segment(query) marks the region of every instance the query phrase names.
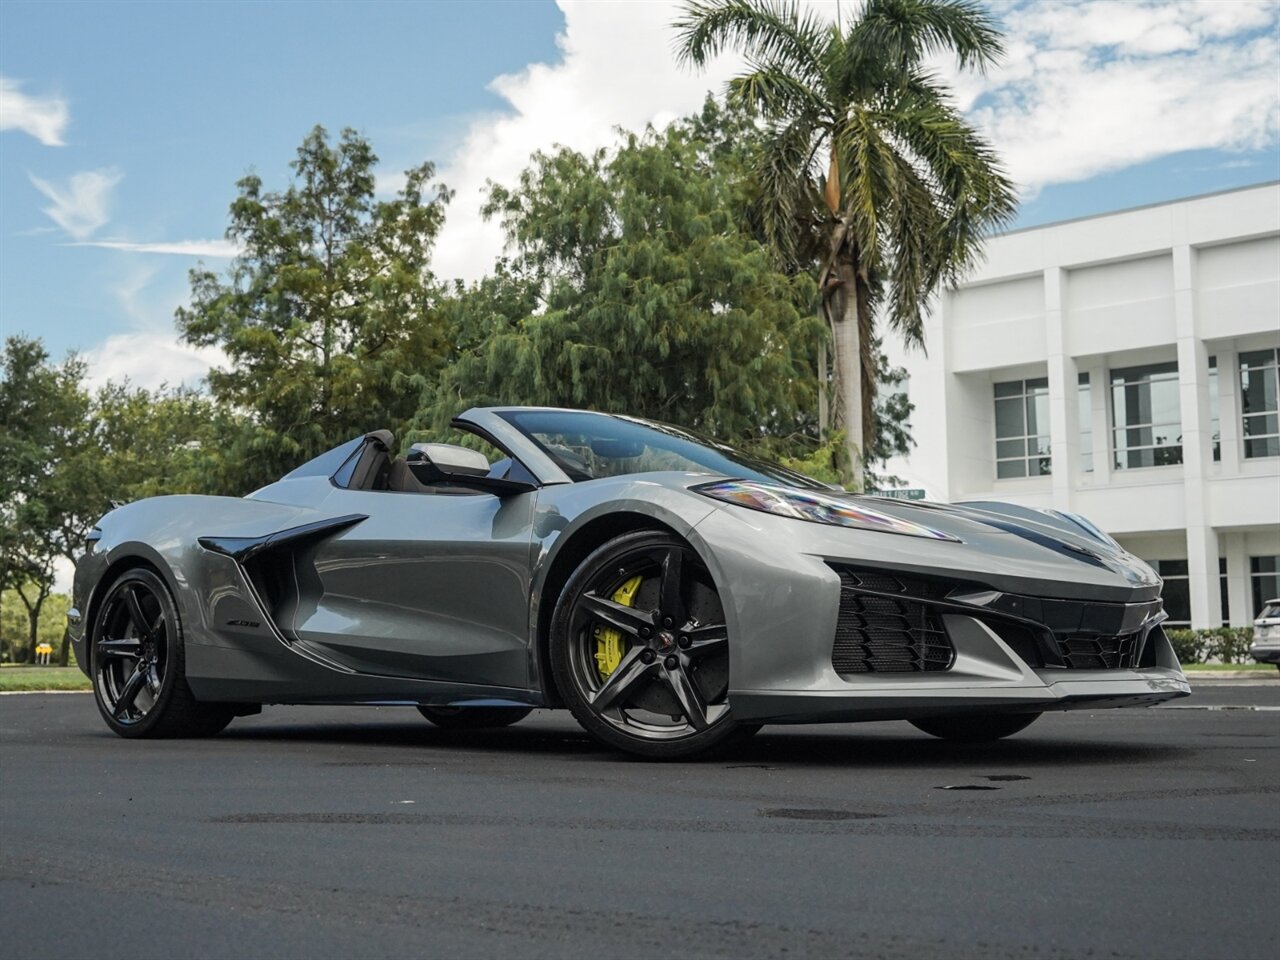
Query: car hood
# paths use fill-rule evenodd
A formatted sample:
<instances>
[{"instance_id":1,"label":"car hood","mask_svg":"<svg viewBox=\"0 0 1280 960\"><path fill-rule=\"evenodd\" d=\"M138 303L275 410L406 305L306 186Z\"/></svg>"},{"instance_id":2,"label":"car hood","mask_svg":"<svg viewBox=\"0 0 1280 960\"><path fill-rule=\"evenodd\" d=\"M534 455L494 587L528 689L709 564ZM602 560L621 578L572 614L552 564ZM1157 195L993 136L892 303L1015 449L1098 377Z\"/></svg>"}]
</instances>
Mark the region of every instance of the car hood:
<instances>
[{"instance_id":1,"label":"car hood","mask_svg":"<svg viewBox=\"0 0 1280 960\"><path fill-rule=\"evenodd\" d=\"M871 495L844 494L839 497L854 502L860 507L919 524L976 546L994 536L1004 535L1014 537L1068 561L1117 573L1135 587L1159 585L1161 580L1148 564L1124 550L1120 545L1084 520L1065 513L1038 510L1011 503L989 501L955 504L899 500Z\"/></svg>"}]
</instances>

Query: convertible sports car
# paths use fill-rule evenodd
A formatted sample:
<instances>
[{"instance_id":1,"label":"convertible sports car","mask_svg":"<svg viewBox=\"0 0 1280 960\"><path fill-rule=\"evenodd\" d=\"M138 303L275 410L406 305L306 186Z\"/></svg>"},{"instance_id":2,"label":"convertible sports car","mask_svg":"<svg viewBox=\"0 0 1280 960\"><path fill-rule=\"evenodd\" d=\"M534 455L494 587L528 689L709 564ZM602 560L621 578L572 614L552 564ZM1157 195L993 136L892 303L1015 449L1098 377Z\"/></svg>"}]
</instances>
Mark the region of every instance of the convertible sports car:
<instances>
[{"instance_id":1,"label":"convertible sports car","mask_svg":"<svg viewBox=\"0 0 1280 960\"><path fill-rule=\"evenodd\" d=\"M337 447L245 498L162 496L121 506L100 519L75 574L72 639L108 727L125 737L210 735L266 704L404 704L447 729L499 726L519 721L535 707L565 707L600 741L651 759L691 756L751 734L762 724L903 719L940 738L985 741L1018 732L1048 710L1149 705L1191 692L1162 628L1161 580L1082 517L995 502L949 506L852 495L672 427L628 417L569 410L512 407L468 410L452 423L491 453L448 444L416 444L402 457L390 432L378 430Z\"/></svg>"}]
</instances>

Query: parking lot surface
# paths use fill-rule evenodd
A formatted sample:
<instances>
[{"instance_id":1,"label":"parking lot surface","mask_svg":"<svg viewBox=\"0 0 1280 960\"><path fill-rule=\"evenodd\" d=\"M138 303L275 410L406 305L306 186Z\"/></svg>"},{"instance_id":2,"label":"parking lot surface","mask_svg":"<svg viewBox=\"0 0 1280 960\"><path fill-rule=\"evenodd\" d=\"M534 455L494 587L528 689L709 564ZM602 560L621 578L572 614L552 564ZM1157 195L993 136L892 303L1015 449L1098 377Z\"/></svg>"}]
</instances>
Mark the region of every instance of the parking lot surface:
<instances>
[{"instance_id":1,"label":"parking lot surface","mask_svg":"<svg viewBox=\"0 0 1280 960\"><path fill-rule=\"evenodd\" d=\"M712 762L657 765L631 761L591 743L566 713L539 712L509 730L464 734L436 730L406 708L270 708L207 741L124 741L107 733L88 694L0 696L0 893L5 957L381 957L394 955L540 957L1253 957L1272 956L1280 872L1280 681L1205 684L1171 708L1052 714L1009 741L973 747L935 741L903 723L766 729L738 753Z\"/></svg>"}]
</instances>

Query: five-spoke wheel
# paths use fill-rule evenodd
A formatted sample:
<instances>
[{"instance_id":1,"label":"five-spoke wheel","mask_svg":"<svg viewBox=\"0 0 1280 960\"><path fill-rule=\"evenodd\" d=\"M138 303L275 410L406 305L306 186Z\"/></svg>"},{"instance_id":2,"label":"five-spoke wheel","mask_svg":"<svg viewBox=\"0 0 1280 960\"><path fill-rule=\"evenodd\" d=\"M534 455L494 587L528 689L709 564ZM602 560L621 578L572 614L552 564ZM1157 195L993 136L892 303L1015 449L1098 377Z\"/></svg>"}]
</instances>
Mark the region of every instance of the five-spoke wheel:
<instances>
[{"instance_id":1,"label":"five-spoke wheel","mask_svg":"<svg viewBox=\"0 0 1280 960\"><path fill-rule=\"evenodd\" d=\"M124 737L196 736L213 734L227 725L233 717L232 707L197 703L185 681L181 625L176 608L162 579L149 568L137 567L126 571L112 584L98 610L90 639L95 698L102 715L111 729Z\"/></svg>"},{"instance_id":2,"label":"five-spoke wheel","mask_svg":"<svg viewBox=\"0 0 1280 960\"><path fill-rule=\"evenodd\" d=\"M724 613L709 572L689 545L664 531L638 531L612 540L585 559L564 589L553 617L551 644L552 666L560 692L583 727L608 744L649 758L676 758L694 755L756 730L733 722L728 701L729 642Z\"/></svg>"}]
</instances>

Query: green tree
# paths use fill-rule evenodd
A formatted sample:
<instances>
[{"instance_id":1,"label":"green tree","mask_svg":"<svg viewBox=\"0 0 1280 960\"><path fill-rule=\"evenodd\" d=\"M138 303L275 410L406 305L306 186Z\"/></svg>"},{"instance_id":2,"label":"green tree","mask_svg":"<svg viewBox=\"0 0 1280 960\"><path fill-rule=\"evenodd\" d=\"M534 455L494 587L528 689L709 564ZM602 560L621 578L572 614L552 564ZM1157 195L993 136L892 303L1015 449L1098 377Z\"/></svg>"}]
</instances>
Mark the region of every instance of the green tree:
<instances>
[{"instance_id":1,"label":"green tree","mask_svg":"<svg viewBox=\"0 0 1280 960\"><path fill-rule=\"evenodd\" d=\"M731 46L746 55L747 71L729 83L729 102L757 107L768 123L756 166L762 226L785 257L801 263L817 262L822 309L834 346L835 426L845 432L853 479L858 482L866 440L874 437L876 365L873 320L881 309L891 327L911 342L922 343L924 304L945 283L956 283L979 258L984 233L1011 218L1017 201L992 149L953 106L947 86L927 70L926 59L938 53L953 54L961 68L983 70L1002 56L1002 39L990 16L974 0L868 0L849 24L829 23L785 0L691 0L676 23L679 59L700 66Z\"/></svg>"},{"instance_id":2,"label":"green tree","mask_svg":"<svg viewBox=\"0 0 1280 960\"><path fill-rule=\"evenodd\" d=\"M18 662L25 659L30 646L30 627L27 608L14 589L0 591L0 662ZM64 640L67 625L66 616L70 606L70 598L64 594L54 592L49 594L41 609L38 621L36 643L48 643L55 647ZM29 596L33 591L31 585L26 585Z\"/></svg>"},{"instance_id":3,"label":"green tree","mask_svg":"<svg viewBox=\"0 0 1280 960\"><path fill-rule=\"evenodd\" d=\"M82 385L85 365L74 356L55 366L40 341L17 336L6 339L0 382L0 589L9 589L25 609L28 624L27 643L21 659L33 660L42 611L53 587L55 562L67 553L68 517L77 507L62 465L82 446L90 399Z\"/></svg>"},{"instance_id":4,"label":"green tree","mask_svg":"<svg viewBox=\"0 0 1280 960\"><path fill-rule=\"evenodd\" d=\"M227 368L211 370L207 381L215 399L225 408L249 413L251 428L231 431L227 459L244 465L241 491L269 481L325 449L373 427L401 428L414 415L417 396L401 384L404 375L424 375L438 368L446 348L443 329L434 311L436 292L429 270L431 248L441 227L450 193L444 186L431 184L435 169L429 162L406 172L406 182L393 201L377 201L373 171L377 160L367 140L348 128L333 145L324 129L317 126L304 140L291 164L295 180L282 192L265 192L259 176L240 179L227 233L243 250L225 279L203 269L191 271L191 305L176 312L177 326L188 343L220 347L229 358Z\"/></svg>"},{"instance_id":5,"label":"green tree","mask_svg":"<svg viewBox=\"0 0 1280 960\"><path fill-rule=\"evenodd\" d=\"M425 423L439 426L463 405L495 403L551 404L626 412L673 422L738 442L802 431L817 394L811 362L824 331L809 311L816 294L810 278L779 271L769 249L741 228L735 215L740 204L735 181L722 170L723 154L701 137L694 123L680 122L663 131L625 136L618 150L588 155L566 149L536 154L514 188L493 186L484 213L501 218L511 254L488 279L459 292L444 312L454 324L457 358L428 393Z\"/></svg>"}]
</instances>

